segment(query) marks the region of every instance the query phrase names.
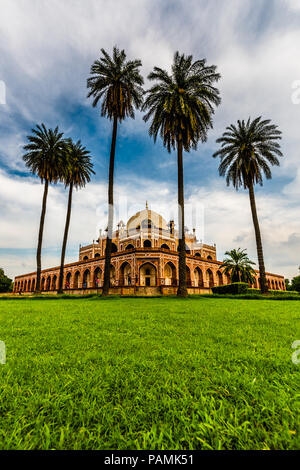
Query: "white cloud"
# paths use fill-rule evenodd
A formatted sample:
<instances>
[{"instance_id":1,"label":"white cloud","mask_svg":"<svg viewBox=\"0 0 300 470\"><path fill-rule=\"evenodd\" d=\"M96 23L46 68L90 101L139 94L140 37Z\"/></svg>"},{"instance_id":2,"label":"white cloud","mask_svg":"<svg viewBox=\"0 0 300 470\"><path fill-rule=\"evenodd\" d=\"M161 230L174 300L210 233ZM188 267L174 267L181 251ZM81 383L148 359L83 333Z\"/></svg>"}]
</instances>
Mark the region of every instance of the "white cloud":
<instances>
[{"instance_id":1,"label":"white cloud","mask_svg":"<svg viewBox=\"0 0 300 470\"><path fill-rule=\"evenodd\" d=\"M300 5L299 0L282 0L284 4L284 6L286 6L291 9L294 10L300 10Z\"/></svg>"}]
</instances>

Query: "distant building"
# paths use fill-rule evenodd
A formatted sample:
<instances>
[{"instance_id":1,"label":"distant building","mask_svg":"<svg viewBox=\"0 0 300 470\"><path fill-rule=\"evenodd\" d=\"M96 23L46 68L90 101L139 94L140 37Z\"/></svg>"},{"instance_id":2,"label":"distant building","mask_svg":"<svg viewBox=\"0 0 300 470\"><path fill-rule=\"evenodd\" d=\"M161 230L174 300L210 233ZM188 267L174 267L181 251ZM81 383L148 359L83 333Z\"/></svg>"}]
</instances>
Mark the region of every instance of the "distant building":
<instances>
[{"instance_id":1,"label":"distant building","mask_svg":"<svg viewBox=\"0 0 300 470\"><path fill-rule=\"evenodd\" d=\"M156 293L170 294L175 293L178 285L178 233L172 220L167 224L163 217L157 213L148 209L147 204L145 209L138 212L129 219L126 225L120 220L112 237L111 282L112 292L120 294L139 294ZM211 287L230 283L230 278L224 275L221 268L222 262L217 261L216 246L199 243L194 231L185 233L186 241L187 286L190 293L196 293L209 292ZM106 232L103 232L97 241L89 245L80 247L79 254L79 261L65 265L64 272L64 289L72 291L101 289L103 282L103 278L105 258ZM54 291L58 288L59 266L41 271L41 290L46 292ZM14 292L29 292L35 290L36 272L15 277ZM284 276L267 273L267 280L270 289L279 290L285 290ZM259 273L253 286L259 288Z\"/></svg>"}]
</instances>

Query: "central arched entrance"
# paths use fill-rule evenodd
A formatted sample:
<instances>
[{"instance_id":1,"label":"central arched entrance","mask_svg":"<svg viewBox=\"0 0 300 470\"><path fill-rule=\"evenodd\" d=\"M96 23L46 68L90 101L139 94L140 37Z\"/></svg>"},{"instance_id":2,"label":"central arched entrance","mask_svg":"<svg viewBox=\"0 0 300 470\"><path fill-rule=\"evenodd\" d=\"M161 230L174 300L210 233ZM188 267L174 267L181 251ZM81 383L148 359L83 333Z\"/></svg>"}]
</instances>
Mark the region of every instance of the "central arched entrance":
<instances>
[{"instance_id":1,"label":"central arched entrance","mask_svg":"<svg viewBox=\"0 0 300 470\"><path fill-rule=\"evenodd\" d=\"M140 286L155 286L157 285L156 276L157 278L157 273L156 268L153 264L149 263L146 263L141 266L139 271L140 281Z\"/></svg>"}]
</instances>

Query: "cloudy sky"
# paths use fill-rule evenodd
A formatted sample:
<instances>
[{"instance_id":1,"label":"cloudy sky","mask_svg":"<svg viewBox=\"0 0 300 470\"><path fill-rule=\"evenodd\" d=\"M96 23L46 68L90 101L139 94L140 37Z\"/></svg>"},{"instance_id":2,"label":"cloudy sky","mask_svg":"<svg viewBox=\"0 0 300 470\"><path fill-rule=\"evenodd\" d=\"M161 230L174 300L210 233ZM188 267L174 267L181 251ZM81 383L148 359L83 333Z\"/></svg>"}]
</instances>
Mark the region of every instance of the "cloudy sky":
<instances>
[{"instance_id":1,"label":"cloudy sky","mask_svg":"<svg viewBox=\"0 0 300 470\"><path fill-rule=\"evenodd\" d=\"M289 278L297 274L300 263L300 172L298 163L300 150L300 0L135 0L0 0L0 104L0 126L0 264L10 276L35 270L35 252L43 187L39 181L27 172L22 161L22 148L30 131L38 123L44 122L49 128L58 125L65 135L80 140L93 154L96 174L89 186L75 193L70 233L67 261L77 260L79 243L90 243L106 225L106 191L111 125L87 99L86 81L91 65L99 56L101 47L111 51L114 44L124 48L129 58L139 58L143 61L142 73L146 78L154 65L169 69L175 50L192 55L196 58L206 58L209 64L216 64L222 76L219 85L223 102L214 116L214 127L209 133L207 143L198 146L198 150L185 155L185 184L187 224L190 229L196 226L198 237L207 243L216 243L219 260L228 248L247 248L249 255L256 261L256 251L249 202L247 193L228 188L218 174L218 162L211 157L217 147L215 141L229 124L237 120L260 116L271 119L283 132L282 147L284 155L280 167L273 170L273 179L257 190L257 202L264 244L267 271L283 274ZM118 138L115 175L117 208L116 218L125 220L148 202L151 208L160 212L168 219L176 215L177 186L176 154L168 154L159 141L155 144L151 141L141 114L137 113L135 120L129 120L121 125ZM59 262L67 195L63 187L58 185L50 189L43 250L43 267L56 266Z\"/></svg>"}]
</instances>

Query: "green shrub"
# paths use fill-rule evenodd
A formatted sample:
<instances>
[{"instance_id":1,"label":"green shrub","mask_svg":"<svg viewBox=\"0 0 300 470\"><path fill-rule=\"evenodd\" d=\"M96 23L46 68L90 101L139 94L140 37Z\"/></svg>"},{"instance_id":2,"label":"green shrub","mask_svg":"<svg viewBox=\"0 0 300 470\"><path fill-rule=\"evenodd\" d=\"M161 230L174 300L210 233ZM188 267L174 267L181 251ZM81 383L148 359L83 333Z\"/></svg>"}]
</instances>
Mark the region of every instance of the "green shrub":
<instances>
[{"instance_id":1,"label":"green shrub","mask_svg":"<svg viewBox=\"0 0 300 470\"><path fill-rule=\"evenodd\" d=\"M299 296L299 292L295 291L291 291L275 290L269 290L269 294L273 295L274 296ZM260 294L260 290L259 289L249 288L247 290L247 294L250 294L255 295Z\"/></svg>"},{"instance_id":2,"label":"green shrub","mask_svg":"<svg viewBox=\"0 0 300 470\"><path fill-rule=\"evenodd\" d=\"M226 285L218 286L212 288L213 293L216 294L229 294L233 295L246 294L249 287L250 286L246 283L238 282L239 283L234 283Z\"/></svg>"}]
</instances>

